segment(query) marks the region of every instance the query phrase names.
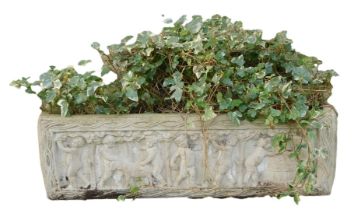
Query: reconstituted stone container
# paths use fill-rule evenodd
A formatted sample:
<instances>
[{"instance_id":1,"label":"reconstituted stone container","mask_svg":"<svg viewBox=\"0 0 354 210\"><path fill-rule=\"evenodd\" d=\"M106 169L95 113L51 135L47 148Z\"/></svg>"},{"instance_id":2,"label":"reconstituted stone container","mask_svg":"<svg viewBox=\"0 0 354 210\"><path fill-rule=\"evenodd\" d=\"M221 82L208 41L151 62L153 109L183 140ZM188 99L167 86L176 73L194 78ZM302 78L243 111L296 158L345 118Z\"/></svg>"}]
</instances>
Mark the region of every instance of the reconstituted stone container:
<instances>
[{"instance_id":1,"label":"reconstituted stone container","mask_svg":"<svg viewBox=\"0 0 354 210\"><path fill-rule=\"evenodd\" d=\"M209 196L216 197L243 197L272 195L285 190L294 177L296 164L287 151L280 155L273 151L271 144L271 137L280 132L292 131L297 139L296 130L293 125L280 125L273 129L266 127L262 121L249 122L243 121L240 126L235 126L226 115L220 115L204 125L206 129L204 133L198 115L190 114L136 114L107 116L101 115L91 115L66 117L61 117L57 115L43 114L39 117L38 128L41 164L47 194L50 199L73 199L116 198L117 195L127 193L131 186L139 186L139 197L192 197L196 198ZM328 153L327 159L319 159L315 195L325 195L330 194L334 178L336 158L336 147L337 113L331 108L326 108L320 122L325 126L317 132L318 143L314 147L325 149Z\"/></svg>"}]
</instances>

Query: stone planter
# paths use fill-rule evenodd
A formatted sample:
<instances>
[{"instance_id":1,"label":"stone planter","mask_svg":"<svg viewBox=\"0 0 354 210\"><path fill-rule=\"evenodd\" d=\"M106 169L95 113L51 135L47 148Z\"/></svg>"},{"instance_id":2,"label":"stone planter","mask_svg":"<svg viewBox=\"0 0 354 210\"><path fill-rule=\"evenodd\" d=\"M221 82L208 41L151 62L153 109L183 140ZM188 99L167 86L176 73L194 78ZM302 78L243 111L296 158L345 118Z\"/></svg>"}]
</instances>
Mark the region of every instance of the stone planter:
<instances>
[{"instance_id":1,"label":"stone planter","mask_svg":"<svg viewBox=\"0 0 354 210\"><path fill-rule=\"evenodd\" d=\"M207 132L203 134L201 123L196 115L176 114L138 114L107 116L99 115L75 116L64 118L56 115L42 114L39 118L39 124L38 128L41 164L47 194L50 199L73 199L114 198L118 195L126 193L131 185L136 185L140 186L139 197L192 197L196 198L209 196L216 197L245 197L271 195L287 189L287 184L293 180L296 162L288 157L288 151L279 156L271 149L271 137L277 133L288 131L294 127L290 125L281 125L269 130L260 120L250 123L245 121L239 126L235 126L226 115L220 115L206 124ZM335 172L337 115L333 109L327 107L320 121L325 127L317 132L319 146L328 151L328 157L324 160L319 160L315 195L325 195L331 192ZM203 135L209 136L206 141Z\"/></svg>"}]
</instances>

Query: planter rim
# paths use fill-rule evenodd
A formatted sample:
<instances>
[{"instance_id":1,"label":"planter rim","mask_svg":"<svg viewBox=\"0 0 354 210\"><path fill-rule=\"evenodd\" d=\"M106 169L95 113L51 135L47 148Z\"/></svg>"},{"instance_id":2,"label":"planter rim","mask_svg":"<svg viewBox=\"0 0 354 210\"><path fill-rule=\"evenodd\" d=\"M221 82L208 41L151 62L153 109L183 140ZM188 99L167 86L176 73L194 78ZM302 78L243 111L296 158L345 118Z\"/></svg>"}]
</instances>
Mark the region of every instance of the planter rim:
<instances>
[{"instance_id":1,"label":"planter rim","mask_svg":"<svg viewBox=\"0 0 354 210\"><path fill-rule=\"evenodd\" d=\"M171 113L153 113L149 112L141 113L116 114L77 114L65 117L63 117L59 114L52 114L45 112L42 111L40 114L40 118L47 118L45 117L55 118L68 119L68 120L72 119L85 118L113 118L111 119L118 118L124 118L128 117L130 118L149 117L170 116L181 116L182 118L187 117L198 117L198 114L194 113L177 113L179 112ZM336 116L337 117L338 117L338 113L336 109L333 105L329 104L328 104L323 107L323 111L326 112L334 112ZM254 123L262 122L265 118L263 117L259 117L254 120L254 121L243 120L242 119L241 124L245 122ZM226 113L217 113L217 115L214 119L221 116L225 116L228 114ZM285 123L279 123L278 125L286 124L285 125L293 124L295 123L289 122ZM211 123L214 120L210 120Z\"/></svg>"}]
</instances>

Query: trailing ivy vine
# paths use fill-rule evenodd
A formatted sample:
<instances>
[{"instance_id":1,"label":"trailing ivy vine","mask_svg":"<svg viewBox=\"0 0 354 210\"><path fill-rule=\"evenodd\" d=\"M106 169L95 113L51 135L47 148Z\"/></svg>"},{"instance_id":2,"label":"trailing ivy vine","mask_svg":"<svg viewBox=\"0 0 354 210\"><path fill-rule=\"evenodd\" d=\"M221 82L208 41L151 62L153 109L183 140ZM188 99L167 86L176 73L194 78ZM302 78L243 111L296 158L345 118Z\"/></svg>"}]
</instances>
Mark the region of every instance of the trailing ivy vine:
<instances>
[{"instance_id":1,"label":"trailing ivy vine","mask_svg":"<svg viewBox=\"0 0 354 210\"><path fill-rule=\"evenodd\" d=\"M316 148L316 131L322 126L317 120L324 106L328 106L327 100L331 94L331 77L338 75L332 70L320 71L318 67L322 62L315 57L307 56L294 50L285 31L279 32L270 40L263 39L261 30L244 30L240 21L232 22L229 17L215 15L204 21L201 16L194 16L186 23L187 17L183 16L176 21L166 20L166 25L158 35L148 31L139 32L135 40L129 35L122 39L120 43L108 46L108 51L102 49L99 43L95 42L91 45L99 54L103 62L101 77L110 72L116 74L117 79L109 84L104 84L102 79L91 72L80 74L72 67L61 69L51 66L48 72L41 75L39 81L29 82L27 77L11 82L15 87L25 87L27 93L36 93L33 86L40 86L40 90L37 94L42 101L41 110L50 113L60 113L64 116L79 114L111 114L152 112L157 113L173 112L180 113L198 113L203 121L211 120L220 113L226 113L235 124L239 124L243 120L252 121L259 118L264 119L264 123L272 128L281 123L294 123L297 127L296 132L302 139L293 139L293 133L280 133L272 139L273 146L280 154L291 149L291 157L297 161L296 175L287 192L281 192L277 197L292 196L297 203L300 193L311 194L314 189L318 158L325 156L326 151ZM78 65L84 65L91 60L82 60Z\"/></svg>"}]
</instances>

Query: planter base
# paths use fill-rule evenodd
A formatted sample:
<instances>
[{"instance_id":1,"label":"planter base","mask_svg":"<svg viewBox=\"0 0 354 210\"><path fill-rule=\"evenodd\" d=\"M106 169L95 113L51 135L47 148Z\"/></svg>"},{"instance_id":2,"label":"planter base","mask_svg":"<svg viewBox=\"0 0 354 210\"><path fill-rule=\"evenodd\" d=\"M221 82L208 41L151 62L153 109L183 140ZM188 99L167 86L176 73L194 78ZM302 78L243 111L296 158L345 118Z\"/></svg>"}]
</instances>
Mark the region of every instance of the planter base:
<instances>
[{"instance_id":1,"label":"planter base","mask_svg":"<svg viewBox=\"0 0 354 210\"><path fill-rule=\"evenodd\" d=\"M228 197L236 197L240 198L257 196L274 195L287 189L295 174L296 162L289 158L289 151L280 155L273 151L271 144L271 137L280 132L292 132L295 138L299 138L296 133L296 129L291 125L281 125L273 129L266 128L261 121L249 122L242 122L240 126L236 126L224 115L220 115L210 122L205 124L207 131L203 133L201 123L197 115L177 114L135 114L110 116L92 115L63 118L56 115L42 114L39 119L39 139L41 163L47 194L50 199L82 199L115 198L119 195L127 193L130 187L135 186L139 187L139 197L183 197L200 198L209 196L221 198ZM324 149L329 153L326 159L319 159L315 190L313 195L326 195L330 193L334 178L336 153L336 135L337 115L333 109L326 108L320 122L325 126L317 132L318 141L314 147Z\"/></svg>"},{"instance_id":2,"label":"planter base","mask_svg":"<svg viewBox=\"0 0 354 210\"><path fill-rule=\"evenodd\" d=\"M193 199L200 199L208 197L219 198L221 199L224 198L232 197L241 199L245 198L254 197L275 196L279 193L287 190L287 186L282 186L276 187L277 183L269 187L263 186L252 187L246 188L235 188L229 189L225 188L219 189L211 189L209 188L205 189L201 188L189 189L178 189L174 188L170 189L166 188L155 188L149 189L148 187L139 190L138 198L158 198L181 197L187 197ZM48 195L49 199L54 200L76 200L99 199L116 199L120 195L125 195L127 192L127 190L63 190L59 193L55 193ZM321 191L317 191L310 195L329 195L331 192Z\"/></svg>"}]
</instances>

